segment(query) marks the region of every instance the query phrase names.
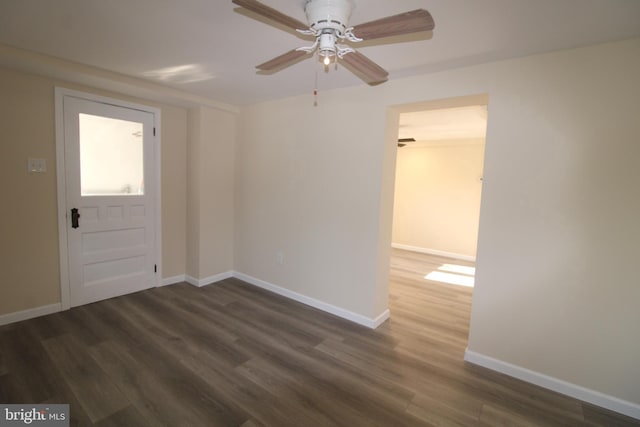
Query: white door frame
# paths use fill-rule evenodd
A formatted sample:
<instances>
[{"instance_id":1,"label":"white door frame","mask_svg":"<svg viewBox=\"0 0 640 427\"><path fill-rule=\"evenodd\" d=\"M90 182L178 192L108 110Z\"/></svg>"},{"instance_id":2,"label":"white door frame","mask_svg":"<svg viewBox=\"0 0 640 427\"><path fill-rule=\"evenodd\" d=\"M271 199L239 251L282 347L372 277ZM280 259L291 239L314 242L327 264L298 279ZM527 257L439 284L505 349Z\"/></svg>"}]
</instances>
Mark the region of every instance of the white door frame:
<instances>
[{"instance_id":1,"label":"white door frame","mask_svg":"<svg viewBox=\"0 0 640 427\"><path fill-rule=\"evenodd\" d=\"M56 164L57 188L59 249L60 257L60 287L61 309L67 311L70 307L70 286L68 245L67 232L66 177L64 125L64 108L63 101L65 96L70 96L95 102L138 110L153 114L155 131L153 145L155 161L154 170L154 176L156 192L155 196L155 252L154 256L156 260L157 270L155 277L155 286L160 286L162 274L161 197L161 113L160 109L144 105L127 102L117 99L105 97L55 86L55 116L56 138Z\"/></svg>"}]
</instances>

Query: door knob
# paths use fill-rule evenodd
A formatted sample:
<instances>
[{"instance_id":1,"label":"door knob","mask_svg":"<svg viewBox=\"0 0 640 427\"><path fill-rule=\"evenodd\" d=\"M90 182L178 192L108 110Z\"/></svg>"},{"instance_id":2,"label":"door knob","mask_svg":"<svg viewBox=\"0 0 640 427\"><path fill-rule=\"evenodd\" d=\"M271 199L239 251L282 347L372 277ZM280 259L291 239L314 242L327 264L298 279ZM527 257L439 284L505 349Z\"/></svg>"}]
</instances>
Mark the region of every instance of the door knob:
<instances>
[{"instance_id":1,"label":"door knob","mask_svg":"<svg viewBox=\"0 0 640 427\"><path fill-rule=\"evenodd\" d=\"M77 208L72 208L71 211L71 218L72 228L77 229L75 228L79 228L79 220L80 216L79 211Z\"/></svg>"}]
</instances>

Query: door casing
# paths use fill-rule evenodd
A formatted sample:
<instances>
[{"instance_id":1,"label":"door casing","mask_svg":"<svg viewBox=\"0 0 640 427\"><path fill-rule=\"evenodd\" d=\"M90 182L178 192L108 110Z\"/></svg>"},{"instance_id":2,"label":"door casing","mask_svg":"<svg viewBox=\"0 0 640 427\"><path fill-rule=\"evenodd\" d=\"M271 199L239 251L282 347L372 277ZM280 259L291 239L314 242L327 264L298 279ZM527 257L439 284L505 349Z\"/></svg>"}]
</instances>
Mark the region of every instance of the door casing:
<instances>
[{"instance_id":1,"label":"door casing","mask_svg":"<svg viewBox=\"0 0 640 427\"><path fill-rule=\"evenodd\" d=\"M67 232L67 212L66 193L67 185L66 178L64 120L64 109L63 102L65 97L69 96L95 102L143 111L153 114L154 127L155 131L153 147L155 151L154 179L155 183L155 219L154 224L156 240L154 256L156 260L157 270L155 277L155 286L160 286L162 273L161 198L161 126L161 113L160 109L145 105L128 102L113 98L105 97L60 87L55 87L56 159L57 191L58 213L58 226L60 262L60 291L61 309L66 310L71 307L70 294L69 258Z\"/></svg>"}]
</instances>

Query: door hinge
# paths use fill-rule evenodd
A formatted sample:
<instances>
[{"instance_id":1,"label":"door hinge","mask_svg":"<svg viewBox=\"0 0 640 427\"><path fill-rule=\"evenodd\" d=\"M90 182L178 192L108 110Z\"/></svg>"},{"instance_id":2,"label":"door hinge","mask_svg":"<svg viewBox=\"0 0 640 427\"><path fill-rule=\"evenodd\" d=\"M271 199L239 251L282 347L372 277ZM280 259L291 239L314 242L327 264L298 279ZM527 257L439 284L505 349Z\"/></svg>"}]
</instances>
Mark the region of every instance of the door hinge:
<instances>
[{"instance_id":1,"label":"door hinge","mask_svg":"<svg viewBox=\"0 0 640 427\"><path fill-rule=\"evenodd\" d=\"M154 264L154 273L157 273L157 264Z\"/></svg>"}]
</instances>

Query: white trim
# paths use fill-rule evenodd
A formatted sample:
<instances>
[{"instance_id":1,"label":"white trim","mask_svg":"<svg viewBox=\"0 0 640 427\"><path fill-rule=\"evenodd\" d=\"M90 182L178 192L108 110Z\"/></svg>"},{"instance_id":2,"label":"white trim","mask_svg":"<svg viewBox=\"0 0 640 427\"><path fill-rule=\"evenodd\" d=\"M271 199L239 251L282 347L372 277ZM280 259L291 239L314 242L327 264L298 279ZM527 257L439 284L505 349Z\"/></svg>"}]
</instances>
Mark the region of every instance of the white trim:
<instances>
[{"instance_id":1,"label":"white trim","mask_svg":"<svg viewBox=\"0 0 640 427\"><path fill-rule=\"evenodd\" d=\"M155 277L155 286L159 286L162 272L162 238L161 215L161 110L158 108L117 99L74 90L56 86L54 90L55 105L57 188L59 249L60 255L60 284L61 310L67 310L71 307L70 298L69 257L68 253L67 226L65 146L64 133L64 97L68 96L101 103L147 112L154 116L154 126L157 132L154 138L155 176L155 225L155 263L158 271Z\"/></svg>"},{"instance_id":2,"label":"white trim","mask_svg":"<svg viewBox=\"0 0 640 427\"><path fill-rule=\"evenodd\" d=\"M66 198L65 155L64 132L64 112L63 101L66 90L55 86L55 114L56 148L57 201L58 213L58 227L60 274L60 290L61 310L68 310L70 307L69 271L68 260L67 223Z\"/></svg>"},{"instance_id":3,"label":"white trim","mask_svg":"<svg viewBox=\"0 0 640 427\"><path fill-rule=\"evenodd\" d=\"M62 310L60 303L54 304L38 307L21 311L0 315L0 326L21 321L28 320L34 318L59 312Z\"/></svg>"},{"instance_id":4,"label":"white trim","mask_svg":"<svg viewBox=\"0 0 640 427\"><path fill-rule=\"evenodd\" d=\"M159 287L167 286L179 283L185 282L186 280L186 275L182 274L184 275L179 275L171 277L161 279L161 280L158 286Z\"/></svg>"},{"instance_id":5,"label":"white trim","mask_svg":"<svg viewBox=\"0 0 640 427\"><path fill-rule=\"evenodd\" d=\"M372 324L371 329L376 329L384 323L384 322L390 318L390 313L389 309L385 309L379 316L374 319Z\"/></svg>"},{"instance_id":6,"label":"white trim","mask_svg":"<svg viewBox=\"0 0 640 427\"><path fill-rule=\"evenodd\" d=\"M202 279L198 279L191 276L185 276L185 281L190 284L197 287L203 287L229 278L234 277L234 273L230 271L226 272L215 275Z\"/></svg>"},{"instance_id":7,"label":"white trim","mask_svg":"<svg viewBox=\"0 0 640 427\"><path fill-rule=\"evenodd\" d=\"M242 273L234 272L232 276L252 285L269 291L293 300L318 309L350 321L372 329L375 329L388 319L390 314L388 309L378 316L372 319L315 299L284 288Z\"/></svg>"},{"instance_id":8,"label":"white trim","mask_svg":"<svg viewBox=\"0 0 640 427\"><path fill-rule=\"evenodd\" d=\"M465 361L490 369L557 392L613 411L636 419L640 419L640 404L627 401L593 390L577 385L518 366L478 353L472 351L467 349L464 357Z\"/></svg>"},{"instance_id":9,"label":"white trim","mask_svg":"<svg viewBox=\"0 0 640 427\"><path fill-rule=\"evenodd\" d=\"M454 253L432 249L418 247L396 243L392 243L392 247L398 249L427 254L457 259L465 261L476 262L476 257L468 255Z\"/></svg>"},{"instance_id":10,"label":"white trim","mask_svg":"<svg viewBox=\"0 0 640 427\"><path fill-rule=\"evenodd\" d=\"M162 165L161 161L162 145L162 140L161 136L162 130L161 109L154 109L153 114L154 120L155 166L156 179L155 210L154 214L155 222L155 257L156 263L155 274L156 287L160 285L162 281L162 270L163 266L162 261L162 191L161 187L162 181Z\"/></svg>"},{"instance_id":11,"label":"white trim","mask_svg":"<svg viewBox=\"0 0 640 427\"><path fill-rule=\"evenodd\" d=\"M202 279L197 279L187 275L179 275L162 279L158 286L167 286L187 281L186 282L197 287L203 287L233 277L237 278L249 284L269 291L304 304L372 329L376 329L390 317L390 313L388 309L384 310L380 315L375 318L369 318L315 299L278 286L251 276L233 271L229 271ZM0 326L3 325L49 314L64 310L63 305L59 303L18 312L0 315Z\"/></svg>"}]
</instances>

